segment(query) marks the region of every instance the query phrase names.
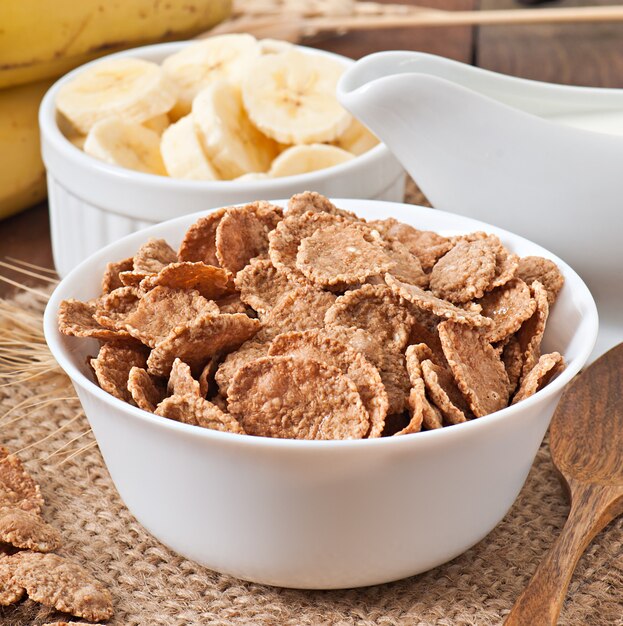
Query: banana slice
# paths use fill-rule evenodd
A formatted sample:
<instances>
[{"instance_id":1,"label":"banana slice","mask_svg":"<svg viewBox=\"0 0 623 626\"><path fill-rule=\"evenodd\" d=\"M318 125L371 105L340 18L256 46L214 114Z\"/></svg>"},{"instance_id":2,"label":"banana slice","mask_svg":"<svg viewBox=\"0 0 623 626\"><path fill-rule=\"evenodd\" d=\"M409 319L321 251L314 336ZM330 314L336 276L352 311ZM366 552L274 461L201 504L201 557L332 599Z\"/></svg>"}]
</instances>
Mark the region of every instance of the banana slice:
<instances>
[{"instance_id":1,"label":"banana slice","mask_svg":"<svg viewBox=\"0 0 623 626\"><path fill-rule=\"evenodd\" d=\"M84 151L89 154L105 162L138 171L152 174L167 175L160 152L160 138L158 134L138 123L123 120L116 117L110 117L96 123L89 132L84 143Z\"/></svg>"},{"instance_id":2,"label":"banana slice","mask_svg":"<svg viewBox=\"0 0 623 626\"><path fill-rule=\"evenodd\" d=\"M261 54L257 41L253 36L246 34L227 34L229 35L214 36L188 46L179 52L166 58L162 65L163 71L176 86L178 93L178 100L172 113L173 118L176 119L190 112L193 99L201 90L217 80L226 80L239 85L253 60Z\"/></svg>"},{"instance_id":3,"label":"banana slice","mask_svg":"<svg viewBox=\"0 0 623 626\"><path fill-rule=\"evenodd\" d=\"M169 176L182 179L197 180L218 180L217 173L208 160L201 146L196 133L192 115L187 115L173 124L163 133L160 146L163 161Z\"/></svg>"},{"instance_id":4,"label":"banana slice","mask_svg":"<svg viewBox=\"0 0 623 626\"><path fill-rule=\"evenodd\" d=\"M164 113L143 122L143 127L144 126L155 132L159 135L162 135L165 130L169 127L171 122L167 114Z\"/></svg>"},{"instance_id":5,"label":"banana slice","mask_svg":"<svg viewBox=\"0 0 623 626\"><path fill-rule=\"evenodd\" d=\"M251 172L238 177L234 180L242 182L252 182L269 179L271 177L267 173L255 172Z\"/></svg>"},{"instance_id":6,"label":"banana slice","mask_svg":"<svg viewBox=\"0 0 623 626\"><path fill-rule=\"evenodd\" d=\"M284 151L274 160L268 173L270 177L279 177L295 175L322 169L343 163L354 158L353 154L335 146L323 144L313 144L309 145L293 146Z\"/></svg>"},{"instance_id":7,"label":"banana slice","mask_svg":"<svg viewBox=\"0 0 623 626\"><path fill-rule=\"evenodd\" d=\"M200 142L208 158L222 179L229 180L251 172L265 172L278 152L278 147L276 143L262 134L249 120L243 107L239 89L225 81L217 81L199 93L193 101L192 114Z\"/></svg>"},{"instance_id":8,"label":"banana slice","mask_svg":"<svg viewBox=\"0 0 623 626\"><path fill-rule=\"evenodd\" d=\"M277 54L290 51L294 49L294 45L287 41L277 39L269 38L265 38L258 41L259 46L261 54Z\"/></svg>"},{"instance_id":9,"label":"banana slice","mask_svg":"<svg viewBox=\"0 0 623 626\"><path fill-rule=\"evenodd\" d=\"M284 144L305 144L334 140L346 130L352 119L350 115L336 100L336 83L345 69L339 62L322 56L292 50L284 53L264 55L255 61L242 84L242 92L245 107L252 122L266 135Z\"/></svg>"},{"instance_id":10,"label":"banana slice","mask_svg":"<svg viewBox=\"0 0 623 626\"><path fill-rule=\"evenodd\" d=\"M86 134L96 122L109 117L116 116L132 122L140 123L165 113L172 108L176 100L175 91L158 65L141 59L121 58L100 62L80 74L60 89L56 101L57 108L81 133Z\"/></svg>"},{"instance_id":11,"label":"banana slice","mask_svg":"<svg viewBox=\"0 0 623 626\"><path fill-rule=\"evenodd\" d=\"M350 125L343 134L336 139L333 144L357 156L364 153L379 143L379 139L357 120L354 118Z\"/></svg>"}]
</instances>

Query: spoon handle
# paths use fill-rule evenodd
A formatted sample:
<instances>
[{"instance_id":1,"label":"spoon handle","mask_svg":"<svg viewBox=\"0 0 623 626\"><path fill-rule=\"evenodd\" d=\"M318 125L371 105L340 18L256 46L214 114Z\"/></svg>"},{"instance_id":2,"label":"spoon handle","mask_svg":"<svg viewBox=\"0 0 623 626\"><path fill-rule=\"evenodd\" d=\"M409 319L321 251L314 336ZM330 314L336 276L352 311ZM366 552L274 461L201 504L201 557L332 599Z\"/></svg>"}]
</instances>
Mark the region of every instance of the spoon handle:
<instances>
[{"instance_id":1,"label":"spoon handle","mask_svg":"<svg viewBox=\"0 0 623 626\"><path fill-rule=\"evenodd\" d=\"M597 533L620 513L615 491L611 487L594 484L575 483L571 485L572 501L569 516L560 534L539 565L528 585L516 602L503 626L555 626L562 607L571 578L579 559Z\"/></svg>"}]
</instances>

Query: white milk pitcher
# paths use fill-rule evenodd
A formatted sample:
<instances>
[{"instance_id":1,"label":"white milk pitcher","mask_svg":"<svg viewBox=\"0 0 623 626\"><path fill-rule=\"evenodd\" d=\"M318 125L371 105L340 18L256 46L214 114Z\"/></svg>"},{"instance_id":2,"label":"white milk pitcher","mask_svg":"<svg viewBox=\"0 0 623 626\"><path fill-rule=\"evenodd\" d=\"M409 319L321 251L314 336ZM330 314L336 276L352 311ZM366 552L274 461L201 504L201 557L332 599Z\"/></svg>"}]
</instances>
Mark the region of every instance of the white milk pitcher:
<instances>
[{"instance_id":1,"label":"white milk pitcher","mask_svg":"<svg viewBox=\"0 0 623 626\"><path fill-rule=\"evenodd\" d=\"M509 77L425 53L392 51L373 54L359 60L345 72L338 86L338 100L389 146L435 207L486 221L524 236L547 248L568 262L588 282L600 311L600 334L592 359L623 339L623 135L623 90L563 86Z\"/></svg>"}]
</instances>

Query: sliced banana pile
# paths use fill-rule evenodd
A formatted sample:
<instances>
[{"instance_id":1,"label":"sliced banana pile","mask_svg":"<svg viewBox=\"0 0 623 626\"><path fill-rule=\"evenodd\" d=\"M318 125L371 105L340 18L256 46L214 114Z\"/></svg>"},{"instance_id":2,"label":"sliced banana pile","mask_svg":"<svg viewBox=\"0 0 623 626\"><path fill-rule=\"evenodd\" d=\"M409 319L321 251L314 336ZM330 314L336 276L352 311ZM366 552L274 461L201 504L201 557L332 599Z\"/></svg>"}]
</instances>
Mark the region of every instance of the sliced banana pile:
<instances>
[{"instance_id":1,"label":"sliced banana pile","mask_svg":"<svg viewBox=\"0 0 623 626\"><path fill-rule=\"evenodd\" d=\"M108 163L142 172L192 180L232 180L253 181L305 173L343 163L375 146L378 139L340 106L335 96L336 84L345 68L338 61L322 56L303 52L289 43L272 40L257 40L247 33L213 37L193 44L166 58L162 65L138 59L122 58L98 62L61 88L56 99L60 127L71 142L89 154Z\"/></svg>"}]
</instances>

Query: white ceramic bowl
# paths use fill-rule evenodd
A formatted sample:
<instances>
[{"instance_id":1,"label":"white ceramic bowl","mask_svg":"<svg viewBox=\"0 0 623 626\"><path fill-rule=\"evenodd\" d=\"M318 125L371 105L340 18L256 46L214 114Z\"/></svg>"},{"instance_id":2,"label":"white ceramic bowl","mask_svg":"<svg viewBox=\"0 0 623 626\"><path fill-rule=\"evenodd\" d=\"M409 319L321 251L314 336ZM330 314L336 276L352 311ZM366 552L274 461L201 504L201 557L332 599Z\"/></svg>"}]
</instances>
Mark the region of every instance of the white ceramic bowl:
<instances>
[{"instance_id":1,"label":"white ceramic bowl","mask_svg":"<svg viewBox=\"0 0 623 626\"><path fill-rule=\"evenodd\" d=\"M64 137L57 124L55 101L58 90L86 68L103 60L99 59L74 70L56 82L48 91L41 104L39 119L43 160L46 165L54 262L59 276L64 276L80 262L102 247L146 226L211 207L242 203L258 198L273 199L288 197L303 190L314 190L329 196L403 201L406 172L385 146L381 144L350 161L333 167L301 175L257 181L188 181L147 174L107 164L83 152ZM157 62L187 46L191 42L177 42L140 47L105 57L136 57ZM335 58L346 65L354 63L350 58L301 46L308 53Z\"/></svg>"},{"instance_id":2,"label":"white ceramic bowl","mask_svg":"<svg viewBox=\"0 0 623 626\"><path fill-rule=\"evenodd\" d=\"M51 298L45 314L45 334L53 355L72 379L113 480L126 505L144 527L171 549L212 569L252 581L288 587L328 589L372 585L414 575L452 559L485 537L506 514L522 487L565 384L580 370L592 349L598 329L596 306L586 286L569 266L536 244L481 222L448 213L402 204L355 200L336 200L337 205L370 219L393 217L418 227L448 234L480 230L496 233L508 248L522 255L541 255L554 259L567 279L549 319L543 349L561 351L568 363L566 371L533 397L492 415L443 429L384 439L347 441L296 441L234 435L182 424L142 411L107 394L95 384L85 358L97 350L95 342L61 335L57 329L57 310L62 299L95 297L107 261L128 257L149 237L164 237L174 246L200 214L184 216L129 236L91 256L62 281Z\"/></svg>"}]
</instances>

